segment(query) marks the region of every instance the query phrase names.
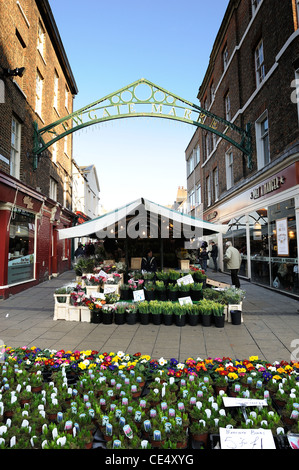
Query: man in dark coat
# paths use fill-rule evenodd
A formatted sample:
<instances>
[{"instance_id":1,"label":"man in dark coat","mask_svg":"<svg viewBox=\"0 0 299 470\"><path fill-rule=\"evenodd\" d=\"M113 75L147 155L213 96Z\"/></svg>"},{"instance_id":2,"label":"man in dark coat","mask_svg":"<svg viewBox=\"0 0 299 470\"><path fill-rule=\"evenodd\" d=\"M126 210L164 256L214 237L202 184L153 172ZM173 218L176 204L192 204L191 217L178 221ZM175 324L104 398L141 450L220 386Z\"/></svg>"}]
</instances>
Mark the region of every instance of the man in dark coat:
<instances>
[{"instance_id":1,"label":"man in dark coat","mask_svg":"<svg viewBox=\"0 0 299 470\"><path fill-rule=\"evenodd\" d=\"M152 250L148 250L148 251L145 257L142 258L141 269L141 271L150 272L156 272L157 270L157 265L156 260L152 255Z\"/></svg>"},{"instance_id":2,"label":"man in dark coat","mask_svg":"<svg viewBox=\"0 0 299 470\"><path fill-rule=\"evenodd\" d=\"M218 252L218 247L214 241L210 241L211 249L210 253L210 257L212 258L214 265L214 271L212 272L217 272L218 270L217 262Z\"/></svg>"}]
</instances>

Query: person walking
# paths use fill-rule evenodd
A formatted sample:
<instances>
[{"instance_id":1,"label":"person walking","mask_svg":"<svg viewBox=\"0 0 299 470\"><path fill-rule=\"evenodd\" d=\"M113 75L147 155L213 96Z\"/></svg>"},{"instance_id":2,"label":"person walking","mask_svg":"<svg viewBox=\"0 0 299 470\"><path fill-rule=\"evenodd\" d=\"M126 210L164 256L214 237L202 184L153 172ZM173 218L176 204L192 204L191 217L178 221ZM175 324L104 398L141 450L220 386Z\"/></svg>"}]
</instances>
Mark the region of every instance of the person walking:
<instances>
[{"instance_id":1,"label":"person walking","mask_svg":"<svg viewBox=\"0 0 299 470\"><path fill-rule=\"evenodd\" d=\"M232 283L236 288L240 288L240 282L238 276L238 272L240 268L241 262L241 255L239 251L234 247L233 247L231 242L227 240L226 244L227 248L223 259L227 264L227 268L230 270L231 274L231 279Z\"/></svg>"},{"instance_id":2,"label":"person walking","mask_svg":"<svg viewBox=\"0 0 299 470\"><path fill-rule=\"evenodd\" d=\"M210 256L212 258L214 266L214 271L212 272L217 272L218 270L217 262L218 254L218 248L217 244L213 241L211 239L210 243L211 247Z\"/></svg>"},{"instance_id":3,"label":"person walking","mask_svg":"<svg viewBox=\"0 0 299 470\"><path fill-rule=\"evenodd\" d=\"M204 271L207 271L207 263L209 256L209 255L205 247L203 247L199 255L199 259L201 266Z\"/></svg>"}]
</instances>

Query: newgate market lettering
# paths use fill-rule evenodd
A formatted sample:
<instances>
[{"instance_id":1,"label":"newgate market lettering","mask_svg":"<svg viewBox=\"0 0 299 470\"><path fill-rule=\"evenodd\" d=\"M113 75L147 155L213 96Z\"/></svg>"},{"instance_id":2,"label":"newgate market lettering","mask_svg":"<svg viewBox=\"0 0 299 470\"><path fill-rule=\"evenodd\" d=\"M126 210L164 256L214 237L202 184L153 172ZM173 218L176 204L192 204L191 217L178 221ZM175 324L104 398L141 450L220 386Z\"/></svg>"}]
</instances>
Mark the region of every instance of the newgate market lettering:
<instances>
[{"instance_id":1,"label":"newgate market lettering","mask_svg":"<svg viewBox=\"0 0 299 470\"><path fill-rule=\"evenodd\" d=\"M284 185L285 179L282 175L281 177L276 177L265 183L259 186L252 191L250 197L252 199L257 199L280 188L283 183Z\"/></svg>"}]
</instances>

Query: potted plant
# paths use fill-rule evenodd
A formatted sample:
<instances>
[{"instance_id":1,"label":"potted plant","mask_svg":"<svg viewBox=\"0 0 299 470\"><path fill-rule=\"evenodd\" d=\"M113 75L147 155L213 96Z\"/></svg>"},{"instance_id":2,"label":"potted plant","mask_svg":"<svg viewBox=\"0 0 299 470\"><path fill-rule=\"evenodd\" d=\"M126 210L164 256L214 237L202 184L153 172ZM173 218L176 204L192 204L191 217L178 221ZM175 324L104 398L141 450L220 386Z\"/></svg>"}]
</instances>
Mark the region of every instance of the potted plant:
<instances>
[{"instance_id":1,"label":"potted plant","mask_svg":"<svg viewBox=\"0 0 299 470\"><path fill-rule=\"evenodd\" d=\"M132 325L136 323L137 321L137 305L133 303L130 303L126 304L126 323Z\"/></svg>"},{"instance_id":2,"label":"potted plant","mask_svg":"<svg viewBox=\"0 0 299 470\"><path fill-rule=\"evenodd\" d=\"M164 301L167 300L166 288L165 284L163 280L157 280L156 283L156 289L158 300Z\"/></svg>"},{"instance_id":3,"label":"potted plant","mask_svg":"<svg viewBox=\"0 0 299 470\"><path fill-rule=\"evenodd\" d=\"M148 281L145 285L144 289L145 293L145 299L148 301L155 300L156 285L155 284L153 281Z\"/></svg>"},{"instance_id":4,"label":"potted plant","mask_svg":"<svg viewBox=\"0 0 299 470\"><path fill-rule=\"evenodd\" d=\"M188 297L190 296L190 292L191 286L190 284L180 284L179 287L178 292L178 296L179 298L184 297Z\"/></svg>"},{"instance_id":5,"label":"potted plant","mask_svg":"<svg viewBox=\"0 0 299 470\"><path fill-rule=\"evenodd\" d=\"M54 295L58 303L67 303L68 298L70 297L70 293L72 289L69 287L60 287L62 288L57 288Z\"/></svg>"},{"instance_id":6,"label":"potted plant","mask_svg":"<svg viewBox=\"0 0 299 470\"><path fill-rule=\"evenodd\" d=\"M116 304L114 310L114 320L115 324L120 325L124 324L126 320L126 304L121 302L120 302Z\"/></svg>"},{"instance_id":7,"label":"potted plant","mask_svg":"<svg viewBox=\"0 0 299 470\"><path fill-rule=\"evenodd\" d=\"M212 316L213 302L205 299L203 299L199 301L199 305L201 322L203 326L207 327L211 326L212 322Z\"/></svg>"},{"instance_id":8,"label":"potted plant","mask_svg":"<svg viewBox=\"0 0 299 470\"><path fill-rule=\"evenodd\" d=\"M199 315L200 311L198 305L192 304L185 304L183 307L186 312L189 325L194 326L195 326L198 324L199 320Z\"/></svg>"},{"instance_id":9,"label":"potted plant","mask_svg":"<svg viewBox=\"0 0 299 470\"><path fill-rule=\"evenodd\" d=\"M151 313L152 323L156 325L162 324L161 323L163 307L164 302L158 301L159 300L149 301L149 309Z\"/></svg>"},{"instance_id":10,"label":"potted plant","mask_svg":"<svg viewBox=\"0 0 299 470\"><path fill-rule=\"evenodd\" d=\"M94 323L101 323L103 319L102 307L102 303L95 300L93 303L91 311L91 322Z\"/></svg>"},{"instance_id":11,"label":"potted plant","mask_svg":"<svg viewBox=\"0 0 299 470\"><path fill-rule=\"evenodd\" d=\"M140 323L144 325L145 325L149 324L150 314L149 302L147 301L143 301L139 303L138 308L140 319Z\"/></svg>"},{"instance_id":12,"label":"potted plant","mask_svg":"<svg viewBox=\"0 0 299 470\"><path fill-rule=\"evenodd\" d=\"M224 305L217 303L214 304L213 315L215 327L219 328L223 328L225 323Z\"/></svg>"},{"instance_id":13,"label":"potted plant","mask_svg":"<svg viewBox=\"0 0 299 470\"><path fill-rule=\"evenodd\" d=\"M180 272L173 269L170 269L169 272L169 281L171 281L175 283L176 283L177 280L181 277L181 273Z\"/></svg>"},{"instance_id":14,"label":"potted plant","mask_svg":"<svg viewBox=\"0 0 299 470\"><path fill-rule=\"evenodd\" d=\"M126 301L131 299L132 297L132 290L130 289L130 285L125 283L120 285L120 299Z\"/></svg>"},{"instance_id":15,"label":"potted plant","mask_svg":"<svg viewBox=\"0 0 299 470\"><path fill-rule=\"evenodd\" d=\"M157 280L162 281L165 283L167 283L169 279L169 273L166 271L161 271L159 272L160 271L156 272L156 276Z\"/></svg>"},{"instance_id":16,"label":"potted plant","mask_svg":"<svg viewBox=\"0 0 299 470\"><path fill-rule=\"evenodd\" d=\"M205 419L200 419L197 421L195 421L191 424L190 429L190 434L192 439L197 442L202 442L206 450L208 445L209 429Z\"/></svg>"},{"instance_id":17,"label":"potted plant","mask_svg":"<svg viewBox=\"0 0 299 470\"><path fill-rule=\"evenodd\" d=\"M173 306L173 310L175 325L180 327L185 326L186 322L186 310L178 303L174 303Z\"/></svg>"},{"instance_id":18,"label":"potted plant","mask_svg":"<svg viewBox=\"0 0 299 470\"><path fill-rule=\"evenodd\" d=\"M163 302L162 318L165 325L172 325L173 321L173 305L172 301L165 301L167 302Z\"/></svg>"},{"instance_id":19,"label":"potted plant","mask_svg":"<svg viewBox=\"0 0 299 470\"><path fill-rule=\"evenodd\" d=\"M168 299L171 301L176 301L178 300L178 296L179 286L177 283L169 283L168 286Z\"/></svg>"},{"instance_id":20,"label":"potted plant","mask_svg":"<svg viewBox=\"0 0 299 470\"><path fill-rule=\"evenodd\" d=\"M153 281L155 277L155 273L153 272L144 272L143 274L143 278L145 282L146 285L148 281Z\"/></svg>"},{"instance_id":21,"label":"potted plant","mask_svg":"<svg viewBox=\"0 0 299 470\"><path fill-rule=\"evenodd\" d=\"M202 289L203 284L202 283L194 282L191 286L190 291L191 297L193 301L198 301L202 299L203 297L203 287Z\"/></svg>"},{"instance_id":22,"label":"potted plant","mask_svg":"<svg viewBox=\"0 0 299 470\"><path fill-rule=\"evenodd\" d=\"M112 324L113 320L113 306L108 304L102 306L102 323L107 325L108 324Z\"/></svg>"}]
</instances>

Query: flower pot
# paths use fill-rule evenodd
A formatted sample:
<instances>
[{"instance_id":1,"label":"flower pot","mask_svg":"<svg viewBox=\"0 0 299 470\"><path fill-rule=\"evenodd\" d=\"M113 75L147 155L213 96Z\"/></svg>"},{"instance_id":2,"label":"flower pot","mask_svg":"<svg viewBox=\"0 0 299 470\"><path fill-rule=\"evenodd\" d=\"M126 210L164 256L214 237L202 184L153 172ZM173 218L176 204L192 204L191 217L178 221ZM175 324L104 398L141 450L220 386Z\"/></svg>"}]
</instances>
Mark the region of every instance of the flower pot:
<instances>
[{"instance_id":1,"label":"flower pot","mask_svg":"<svg viewBox=\"0 0 299 470\"><path fill-rule=\"evenodd\" d=\"M142 325L146 325L149 324L150 316L150 314L148 313L141 313L140 316L140 322Z\"/></svg>"},{"instance_id":2,"label":"flower pot","mask_svg":"<svg viewBox=\"0 0 299 470\"><path fill-rule=\"evenodd\" d=\"M185 326L186 322L186 314L182 314L184 315L177 315L173 316L175 317L175 322L176 326L183 327L181 326Z\"/></svg>"},{"instance_id":3,"label":"flower pot","mask_svg":"<svg viewBox=\"0 0 299 470\"><path fill-rule=\"evenodd\" d=\"M94 323L102 323L103 319L103 314L102 310L96 310L91 312L91 322Z\"/></svg>"},{"instance_id":4,"label":"flower pot","mask_svg":"<svg viewBox=\"0 0 299 470\"><path fill-rule=\"evenodd\" d=\"M31 390L33 394L34 393L39 393L42 389L43 386L41 385L37 385L39 386L32 386Z\"/></svg>"},{"instance_id":5,"label":"flower pot","mask_svg":"<svg viewBox=\"0 0 299 470\"><path fill-rule=\"evenodd\" d=\"M190 292L191 294L191 299L194 301L198 301L202 299L203 297L203 291L201 290L192 290L192 288Z\"/></svg>"},{"instance_id":6,"label":"flower pot","mask_svg":"<svg viewBox=\"0 0 299 470\"><path fill-rule=\"evenodd\" d=\"M120 325L126 324L125 323L126 319L126 315L125 312L123 313L115 313L115 317L114 320L115 324Z\"/></svg>"},{"instance_id":7,"label":"flower pot","mask_svg":"<svg viewBox=\"0 0 299 470\"><path fill-rule=\"evenodd\" d=\"M120 289L120 299L123 300L130 300L132 297L132 291L129 289Z\"/></svg>"},{"instance_id":8,"label":"flower pot","mask_svg":"<svg viewBox=\"0 0 299 470\"><path fill-rule=\"evenodd\" d=\"M162 314L158 314L160 313L156 314L152 314L152 323L155 325L159 325L161 324Z\"/></svg>"},{"instance_id":9,"label":"flower pot","mask_svg":"<svg viewBox=\"0 0 299 470\"><path fill-rule=\"evenodd\" d=\"M168 290L168 299L171 301L177 301L178 297L178 291L172 291Z\"/></svg>"},{"instance_id":10,"label":"flower pot","mask_svg":"<svg viewBox=\"0 0 299 470\"><path fill-rule=\"evenodd\" d=\"M188 315L188 321L189 325L194 326L196 326L198 324L199 320L199 316L198 315L194 315L190 314L192 315Z\"/></svg>"},{"instance_id":11,"label":"flower pot","mask_svg":"<svg viewBox=\"0 0 299 470\"><path fill-rule=\"evenodd\" d=\"M240 325L241 323L241 314L242 314L241 310L232 310L230 311L231 319L231 323L234 325Z\"/></svg>"},{"instance_id":12,"label":"flower pot","mask_svg":"<svg viewBox=\"0 0 299 470\"><path fill-rule=\"evenodd\" d=\"M68 310L68 320L71 321L80 321L80 307L76 306L70 306Z\"/></svg>"},{"instance_id":13,"label":"flower pot","mask_svg":"<svg viewBox=\"0 0 299 470\"><path fill-rule=\"evenodd\" d=\"M215 327L219 328L223 328L225 323L225 316L224 314L220 316L217 316L219 315L214 316L214 321Z\"/></svg>"},{"instance_id":14,"label":"flower pot","mask_svg":"<svg viewBox=\"0 0 299 470\"><path fill-rule=\"evenodd\" d=\"M108 324L112 324L113 320L113 313L111 312L103 312L103 316L102 323L107 325Z\"/></svg>"},{"instance_id":15,"label":"flower pot","mask_svg":"<svg viewBox=\"0 0 299 470\"><path fill-rule=\"evenodd\" d=\"M126 323L131 325L136 324L137 320L137 313L135 312L126 312Z\"/></svg>"},{"instance_id":16,"label":"flower pot","mask_svg":"<svg viewBox=\"0 0 299 470\"><path fill-rule=\"evenodd\" d=\"M147 291L146 289L144 290L145 294L145 300L150 301L155 300L156 296L154 289L153 291Z\"/></svg>"},{"instance_id":17,"label":"flower pot","mask_svg":"<svg viewBox=\"0 0 299 470\"><path fill-rule=\"evenodd\" d=\"M207 448L208 442L209 433L207 432L200 434L192 434L191 436L194 441L198 442L202 442L204 444L205 448Z\"/></svg>"},{"instance_id":18,"label":"flower pot","mask_svg":"<svg viewBox=\"0 0 299 470\"><path fill-rule=\"evenodd\" d=\"M168 326L173 324L173 314L163 314L163 323Z\"/></svg>"},{"instance_id":19,"label":"flower pot","mask_svg":"<svg viewBox=\"0 0 299 470\"><path fill-rule=\"evenodd\" d=\"M166 290L164 291L157 291L158 296L158 300L161 301L166 301L167 299L167 294Z\"/></svg>"},{"instance_id":20,"label":"flower pot","mask_svg":"<svg viewBox=\"0 0 299 470\"><path fill-rule=\"evenodd\" d=\"M211 315L207 315L201 314L201 322L203 326L207 327L211 326L211 321L212 317Z\"/></svg>"},{"instance_id":21,"label":"flower pot","mask_svg":"<svg viewBox=\"0 0 299 470\"><path fill-rule=\"evenodd\" d=\"M81 307L80 316L81 322L90 322L91 320L91 312L89 308L87 307Z\"/></svg>"}]
</instances>

